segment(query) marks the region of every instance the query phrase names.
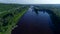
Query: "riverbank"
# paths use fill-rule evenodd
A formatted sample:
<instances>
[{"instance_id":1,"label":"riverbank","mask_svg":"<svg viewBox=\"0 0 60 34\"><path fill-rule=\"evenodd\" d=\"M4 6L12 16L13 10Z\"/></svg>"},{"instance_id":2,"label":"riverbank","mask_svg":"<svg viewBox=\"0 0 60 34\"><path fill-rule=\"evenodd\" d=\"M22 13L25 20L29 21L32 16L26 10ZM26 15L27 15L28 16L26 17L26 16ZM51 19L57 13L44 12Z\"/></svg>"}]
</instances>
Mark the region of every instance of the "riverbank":
<instances>
[{"instance_id":1,"label":"riverbank","mask_svg":"<svg viewBox=\"0 0 60 34\"><path fill-rule=\"evenodd\" d=\"M0 12L0 34L11 34L12 29L15 27L17 22L18 22L19 18L21 18L25 12L26 12L29 7L28 6L22 7L24 6L18 6L14 8L14 7L9 8L9 10L1 11ZM11 6L12 5L9 5L5 6L1 6L7 8L8 10L7 6ZM14 4L13 6L15 6ZM3 9L3 8L2 7L2 9ZM11 9L12 8L14 9Z\"/></svg>"}]
</instances>

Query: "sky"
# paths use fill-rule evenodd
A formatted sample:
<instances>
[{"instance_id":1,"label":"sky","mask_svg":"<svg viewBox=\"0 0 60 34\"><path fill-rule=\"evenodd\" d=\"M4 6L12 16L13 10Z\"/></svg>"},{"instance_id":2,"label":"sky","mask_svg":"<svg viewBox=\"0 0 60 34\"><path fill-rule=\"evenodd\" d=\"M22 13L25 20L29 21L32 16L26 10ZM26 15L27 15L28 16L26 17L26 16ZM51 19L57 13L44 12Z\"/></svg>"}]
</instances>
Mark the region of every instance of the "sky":
<instances>
[{"instance_id":1,"label":"sky","mask_svg":"<svg viewBox=\"0 0 60 34\"><path fill-rule=\"evenodd\" d=\"M24 4L60 4L60 0L0 0L0 3L13 3Z\"/></svg>"}]
</instances>

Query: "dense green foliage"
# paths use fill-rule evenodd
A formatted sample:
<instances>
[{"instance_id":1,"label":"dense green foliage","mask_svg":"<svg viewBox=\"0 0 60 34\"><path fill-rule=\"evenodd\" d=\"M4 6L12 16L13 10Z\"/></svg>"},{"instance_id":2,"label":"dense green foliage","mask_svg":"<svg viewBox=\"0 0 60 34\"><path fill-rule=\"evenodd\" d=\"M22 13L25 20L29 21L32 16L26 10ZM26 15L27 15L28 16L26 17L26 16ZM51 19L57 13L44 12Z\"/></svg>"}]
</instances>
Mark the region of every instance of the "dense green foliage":
<instances>
[{"instance_id":1,"label":"dense green foliage","mask_svg":"<svg viewBox=\"0 0 60 34\"><path fill-rule=\"evenodd\" d=\"M11 34L12 27L13 29L15 27L17 22L18 22L19 18L21 18L21 16L25 13L28 8L28 6L24 6L12 4L0 4L0 34Z\"/></svg>"}]
</instances>

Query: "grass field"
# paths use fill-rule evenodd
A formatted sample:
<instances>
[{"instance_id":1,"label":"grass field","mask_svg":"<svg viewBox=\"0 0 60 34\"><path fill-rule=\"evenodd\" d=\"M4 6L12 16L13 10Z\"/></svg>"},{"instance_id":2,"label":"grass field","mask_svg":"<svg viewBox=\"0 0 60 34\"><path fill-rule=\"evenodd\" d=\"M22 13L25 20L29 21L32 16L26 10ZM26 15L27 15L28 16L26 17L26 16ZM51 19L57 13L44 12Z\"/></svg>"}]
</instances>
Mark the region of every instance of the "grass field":
<instances>
[{"instance_id":1,"label":"grass field","mask_svg":"<svg viewBox=\"0 0 60 34\"><path fill-rule=\"evenodd\" d=\"M28 6L25 6L13 4L0 4L0 34L11 34L11 30L16 26L16 24L18 21L23 15L27 10L28 8Z\"/></svg>"}]
</instances>

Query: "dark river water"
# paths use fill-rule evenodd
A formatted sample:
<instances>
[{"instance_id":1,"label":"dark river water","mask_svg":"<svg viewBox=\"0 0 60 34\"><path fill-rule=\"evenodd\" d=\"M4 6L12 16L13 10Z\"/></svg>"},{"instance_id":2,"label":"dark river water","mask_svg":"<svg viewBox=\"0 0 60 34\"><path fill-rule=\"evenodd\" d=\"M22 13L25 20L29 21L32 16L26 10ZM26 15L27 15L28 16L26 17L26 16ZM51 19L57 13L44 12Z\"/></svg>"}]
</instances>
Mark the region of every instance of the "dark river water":
<instances>
[{"instance_id":1,"label":"dark river water","mask_svg":"<svg viewBox=\"0 0 60 34\"><path fill-rule=\"evenodd\" d=\"M29 8L28 10L23 16L18 23L18 27L15 28L12 32L12 34L54 34L53 31L53 30L54 24L53 26L52 21L49 14L47 12L39 11L38 10L38 15L35 11L34 12L32 8Z\"/></svg>"}]
</instances>

